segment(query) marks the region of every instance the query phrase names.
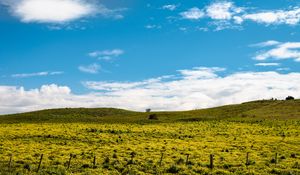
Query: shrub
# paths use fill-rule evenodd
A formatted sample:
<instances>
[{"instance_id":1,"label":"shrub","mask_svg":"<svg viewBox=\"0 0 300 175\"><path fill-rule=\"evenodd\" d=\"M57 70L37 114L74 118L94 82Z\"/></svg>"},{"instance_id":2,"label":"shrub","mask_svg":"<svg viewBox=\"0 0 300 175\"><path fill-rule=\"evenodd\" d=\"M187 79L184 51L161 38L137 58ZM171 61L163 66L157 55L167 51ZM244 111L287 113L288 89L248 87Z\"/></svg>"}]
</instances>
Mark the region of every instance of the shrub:
<instances>
[{"instance_id":1,"label":"shrub","mask_svg":"<svg viewBox=\"0 0 300 175\"><path fill-rule=\"evenodd\" d=\"M31 170L31 166L29 164L25 164L23 168L29 171Z\"/></svg>"},{"instance_id":2,"label":"shrub","mask_svg":"<svg viewBox=\"0 0 300 175\"><path fill-rule=\"evenodd\" d=\"M291 166L293 167L291 168L300 169L300 164L297 162L295 162L293 166Z\"/></svg>"},{"instance_id":3,"label":"shrub","mask_svg":"<svg viewBox=\"0 0 300 175\"><path fill-rule=\"evenodd\" d=\"M157 114L150 114L148 118L150 120L158 120L158 118Z\"/></svg>"},{"instance_id":4,"label":"shrub","mask_svg":"<svg viewBox=\"0 0 300 175\"><path fill-rule=\"evenodd\" d=\"M184 163L184 159L180 158L179 158L176 163L177 164L183 164Z\"/></svg>"},{"instance_id":5,"label":"shrub","mask_svg":"<svg viewBox=\"0 0 300 175\"><path fill-rule=\"evenodd\" d=\"M84 164L83 163L82 168L89 168L90 167L89 164Z\"/></svg>"},{"instance_id":6,"label":"shrub","mask_svg":"<svg viewBox=\"0 0 300 175\"><path fill-rule=\"evenodd\" d=\"M230 169L232 166L232 164L224 164L223 167L225 169Z\"/></svg>"},{"instance_id":7,"label":"shrub","mask_svg":"<svg viewBox=\"0 0 300 175\"><path fill-rule=\"evenodd\" d=\"M289 96L285 98L287 99L285 100L294 100L295 98L291 96Z\"/></svg>"},{"instance_id":8,"label":"shrub","mask_svg":"<svg viewBox=\"0 0 300 175\"><path fill-rule=\"evenodd\" d=\"M110 161L109 157L106 157L104 160L103 164L107 164L106 163L108 164Z\"/></svg>"},{"instance_id":9,"label":"shrub","mask_svg":"<svg viewBox=\"0 0 300 175\"><path fill-rule=\"evenodd\" d=\"M291 158L296 158L297 157L295 153L292 153L291 156Z\"/></svg>"},{"instance_id":10,"label":"shrub","mask_svg":"<svg viewBox=\"0 0 300 175\"><path fill-rule=\"evenodd\" d=\"M179 172L179 168L175 165L172 165L171 167L167 169L167 173L170 173L175 174Z\"/></svg>"},{"instance_id":11,"label":"shrub","mask_svg":"<svg viewBox=\"0 0 300 175\"><path fill-rule=\"evenodd\" d=\"M270 162L273 163L277 163L276 159L274 158L272 158Z\"/></svg>"},{"instance_id":12,"label":"shrub","mask_svg":"<svg viewBox=\"0 0 300 175\"><path fill-rule=\"evenodd\" d=\"M117 157L118 159L118 157L116 153L114 153L112 157L116 159Z\"/></svg>"}]
</instances>

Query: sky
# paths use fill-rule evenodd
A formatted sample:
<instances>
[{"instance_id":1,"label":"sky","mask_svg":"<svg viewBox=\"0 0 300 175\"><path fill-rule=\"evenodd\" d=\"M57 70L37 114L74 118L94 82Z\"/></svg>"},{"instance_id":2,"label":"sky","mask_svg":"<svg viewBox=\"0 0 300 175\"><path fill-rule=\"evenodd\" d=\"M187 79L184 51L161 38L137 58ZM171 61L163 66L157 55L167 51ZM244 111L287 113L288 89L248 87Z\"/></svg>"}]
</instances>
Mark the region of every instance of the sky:
<instances>
[{"instance_id":1,"label":"sky","mask_svg":"<svg viewBox=\"0 0 300 175\"><path fill-rule=\"evenodd\" d=\"M150 108L154 110L190 110L244 102L254 100L275 98L282 99L290 95L300 99L300 2L295 0L249 0L245 1L213 0L201 0L174 1L163 0L151 1L121 0L0 0L0 114L17 113L43 109L73 107L112 107L140 111Z\"/></svg>"}]
</instances>

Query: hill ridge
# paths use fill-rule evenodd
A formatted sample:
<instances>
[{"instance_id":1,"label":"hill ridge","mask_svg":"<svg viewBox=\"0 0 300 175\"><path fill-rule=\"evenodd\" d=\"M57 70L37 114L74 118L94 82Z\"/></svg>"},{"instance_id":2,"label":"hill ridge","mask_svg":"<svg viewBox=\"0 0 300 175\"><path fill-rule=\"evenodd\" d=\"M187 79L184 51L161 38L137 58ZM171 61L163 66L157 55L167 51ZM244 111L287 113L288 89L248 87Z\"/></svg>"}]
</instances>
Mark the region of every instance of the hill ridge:
<instances>
[{"instance_id":1,"label":"hill ridge","mask_svg":"<svg viewBox=\"0 0 300 175\"><path fill-rule=\"evenodd\" d=\"M0 123L16 123L27 122L31 123L56 122L62 122L66 123L71 122L93 122L97 123L102 122L119 122L123 123L130 122L145 123L179 121L192 121L214 119L243 118L270 119L300 119L300 100L258 100L254 101L246 102L239 104L228 105L204 109L200 109L187 111L169 111L149 112L152 114L154 113L158 115L159 120L153 121L148 120L149 113L133 111L115 108L68 108L48 109L30 112L16 114L0 115Z\"/></svg>"}]
</instances>

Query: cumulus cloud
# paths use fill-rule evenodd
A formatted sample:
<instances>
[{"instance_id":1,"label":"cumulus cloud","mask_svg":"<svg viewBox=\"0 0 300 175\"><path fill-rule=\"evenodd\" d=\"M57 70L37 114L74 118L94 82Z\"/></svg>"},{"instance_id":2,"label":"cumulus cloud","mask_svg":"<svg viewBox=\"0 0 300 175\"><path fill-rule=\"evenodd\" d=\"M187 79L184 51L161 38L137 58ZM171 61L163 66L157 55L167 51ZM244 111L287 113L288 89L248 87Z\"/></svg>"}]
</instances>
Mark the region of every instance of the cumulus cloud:
<instances>
[{"instance_id":1,"label":"cumulus cloud","mask_svg":"<svg viewBox=\"0 0 300 175\"><path fill-rule=\"evenodd\" d=\"M181 15L183 19L196 20L197 20L204 17L205 15L205 13L203 11L196 7L194 7L186 11L180 13L180 15Z\"/></svg>"},{"instance_id":2,"label":"cumulus cloud","mask_svg":"<svg viewBox=\"0 0 300 175\"><path fill-rule=\"evenodd\" d=\"M209 24L215 26L220 30L231 28L238 28L235 26L242 26L243 23L250 21L261 24L265 24L266 26L273 25L295 25L299 24L300 20L300 7L290 7L286 9L262 10L256 8L246 7L239 7L235 5L232 1L216 1L202 8L194 7L180 13L183 19L196 20L201 18L209 20Z\"/></svg>"},{"instance_id":3,"label":"cumulus cloud","mask_svg":"<svg viewBox=\"0 0 300 175\"><path fill-rule=\"evenodd\" d=\"M281 60L288 59L292 59L298 62L300 62L300 42L287 42L283 43L275 41L268 41L268 42L257 44L257 46L263 47L263 48L268 46L270 47L266 50L259 51L257 55L253 58L256 60L262 61L270 59Z\"/></svg>"},{"instance_id":4,"label":"cumulus cloud","mask_svg":"<svg viewBox=\"0 0 300 175\"><path fill-rule=\"evenodd\" d=\"M16 78L26 78L31 77L42 76L55 75L59 75L64 73L60 71L56 71L54 72L44 72L28 73L16 74L12 74L11 77Z\"/></svg>"},{"instance_id":5,"label":"cumulus cloud","mask_svg":"<svg viewBox=\"0 0 300 175\"><path fill-rule=\"evenodd\" d=\"M252 100L275 98L282 99L289 95L292 95L300 99L300 73L293 73L283 74L276 72L238 72L222 76L225 70L222 68L211 68L200 67L189 70L179 70L177 75L164 76L135 82L105 82L107 81L98 82L90 81L82 83L93 92L86 94L74 94L69 87L56 85L45 85L38 89L32 89L26 90L22 87L6 86L0 86L0 109L1 113L11 113L28 111L49 108L76 107L114 107L142 111L147 108L155 110L187 110L199 108L204 108L228 104L239 103Z\"/></svg>"},{"instance_id":6,"label":"cumulus cloud","mask_svg":"<svg viewBox=\"0 0 300 175\"><path fill-rule=\"evenodd\" d=\"M99 3L94 3L97 1L85 0L10 0L12 1L6 0L0 0L0 4L1 3L8 6L10 11L13 15L17 17L23 22L27 23L31 22L42 23L49 23L53 24L60 23L60 24L64 23L99 14L105 16L110 16L116 18L123 17L118 14L118 10L112 10L107 8Z\"/></svg>"},{"instance_id":7,"label":"cumulus cloud","mask_svg":"<svg viewBox=\"0 0 300 175\"><path fill-rule=\"evenodd\" d=\"M233 3L234 2L229 2L223 1L225 2L219 2L213 3L207 7L206 8L206 12L207 16L213 19L220 20L228 20L232 19L232 16L236 14L240 13L244 10L241 8L235 7Z\"/></svg>"},{"instance_id":8,"label":"cumulus cloud","mask_svg":"<svg viewBox=\"0 0 300 175\"><path fill-rule=\"evenodd\" d=\"M110 60L114 58L119 57L119 56L124 54L124 50L118 49L114 49L110 50L106 50L98 51L94 51L87 54L91 57L98 58L100 60Z\"/></svg>"},{"instance_id":9,"label":"cumulus cloud","mask_svg":"<svg viewBox=\"0 0 300 175\"><path fill-rule=\"evenodd\" d=\"M86 66L82 65L77 68L82 72L93 74L96 74L100 72L98 71L102 68L101 67L99 64L93 63L95 64L88 65Z\"/></svg>"},{"instance_id":10,"label":"cumulus cloud","mask_svg":"<svg viewBox=\"0 0 300 175\"><path fill-rule=\"evenodd\" d=\"M295 9L289 10L280 10L266 11L248 14L244 15L243 18L247 20L251 20L255 22L267 24L267 25L274 24L280 24L295 25L299 23L300 19L300 8L298 7L293 8Z\"/></svg>"}]
</instances>

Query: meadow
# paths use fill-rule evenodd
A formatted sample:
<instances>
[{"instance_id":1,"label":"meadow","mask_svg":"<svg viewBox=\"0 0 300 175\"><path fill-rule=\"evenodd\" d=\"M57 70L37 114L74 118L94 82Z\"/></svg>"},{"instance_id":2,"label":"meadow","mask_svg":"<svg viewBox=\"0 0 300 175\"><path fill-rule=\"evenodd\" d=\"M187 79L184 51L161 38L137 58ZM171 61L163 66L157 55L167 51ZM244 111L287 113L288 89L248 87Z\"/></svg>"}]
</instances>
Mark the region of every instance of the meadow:
<instances>
[{"instance_id":1,"label":"meadow","mask_svg":"<svg viewBox=\"0 0 300 175\"><path fill-rule=\"evenodd\" d=\"M182 112L158 112L144 113L113 109L67 109L47 110L30 113L0 116L0 174L242 174L261 174L296 175L300 174L300 116L300 100L290 102L286 101L260 101L208 109ZM155 114L157 119L149 120L149 114Z\"/></svg>"}]
</instances>

